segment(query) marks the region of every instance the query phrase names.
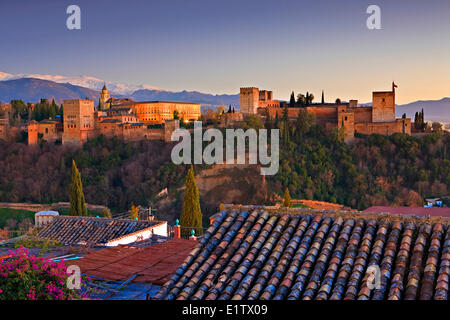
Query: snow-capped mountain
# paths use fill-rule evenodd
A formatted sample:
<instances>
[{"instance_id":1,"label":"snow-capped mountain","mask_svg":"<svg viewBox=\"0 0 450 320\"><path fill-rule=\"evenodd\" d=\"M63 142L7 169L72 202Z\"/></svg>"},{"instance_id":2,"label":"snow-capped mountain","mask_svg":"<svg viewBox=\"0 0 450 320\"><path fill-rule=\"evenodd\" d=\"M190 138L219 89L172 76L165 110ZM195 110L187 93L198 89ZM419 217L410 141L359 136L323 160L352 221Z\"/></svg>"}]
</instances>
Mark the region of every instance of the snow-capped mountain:
<instances>
[{"instance_id":1,"label":"snow-capped mountain","mask_svg":"<svg viewBox=\"0 0 450 320\"><path fill-rule=\"evenodd\" d=\"M52 81L58 83L69 83L76 86L80 86L88 88L94 90L100 90L105 83L110 92L117 94L124 95L129 95L138 90L148 90L159 91L160 89L150 85L132 85L123 83L106 81L95 77L83 75L77 76L48 75L36 74L12 74L0 72L0 81L8 80L12 80L24 78L32 78L45 80Z\"/></svg>"}]
</instances>

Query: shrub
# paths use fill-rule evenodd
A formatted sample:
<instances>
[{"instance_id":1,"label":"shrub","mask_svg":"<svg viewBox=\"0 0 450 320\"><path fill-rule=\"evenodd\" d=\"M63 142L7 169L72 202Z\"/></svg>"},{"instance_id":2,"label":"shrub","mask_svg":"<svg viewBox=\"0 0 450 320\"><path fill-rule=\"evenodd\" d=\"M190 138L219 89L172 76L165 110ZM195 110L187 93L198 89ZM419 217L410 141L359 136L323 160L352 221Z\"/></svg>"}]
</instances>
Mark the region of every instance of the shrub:
<instances>
[{"instance_id":1,"label":"shrub","mask_svg":"<svg viewBox=\"0 0 450 320\"><path fill-rule=\"evenodd\" d=\"M69 276L66 270L66 266L61 262L55 262L46 258L37 257L29 254L27 248L21 247L8 253L12 256L0 265L0 300L64 300L79 299L83 297L76 290L67 288L67 280Z\"/></svg>"}]
</instances>

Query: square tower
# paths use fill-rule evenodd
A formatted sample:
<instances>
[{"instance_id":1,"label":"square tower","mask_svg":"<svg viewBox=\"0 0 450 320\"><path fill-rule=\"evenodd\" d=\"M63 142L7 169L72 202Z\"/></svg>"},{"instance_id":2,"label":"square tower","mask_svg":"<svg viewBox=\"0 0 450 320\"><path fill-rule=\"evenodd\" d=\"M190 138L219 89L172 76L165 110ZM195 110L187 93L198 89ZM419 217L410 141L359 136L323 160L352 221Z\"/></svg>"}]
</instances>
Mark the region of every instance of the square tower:
<instances>
[{"instance_id":1,"label":"square tower","mask_svg":"<svg viewBox=\"0 0 450 320\"><path fill-rule=\"evenodd\" d=\"M68 143L76 143L78 144L85 141L94 136L95 129L94 112L94 102L90 100L77 99L75 100L64 100L63 107L63 133L62 140L63 144Z\"/></svg>"},{"instance_id":2,"label":"square tower","mask_svg":"<svg viewBox=\"0 0 450 320\"><path fill-rule=\"evenodd\" d=\"M373 92L372 111L372 122L391 122L395 121L395 91L388 91L384 92Z\"/></svg>"},{"instance_id":3,"label":"square tower","mask_svg":"<svg viewBox=\"0 0 450 320\"><path fill-rule=\"evenodd\" d=\"M257 109L259 106L259 101L260 97L259 90L258 88L251 87L249 88L240 88L240 109L244 116L257 114Z\"/></svg>"}]
</instances>

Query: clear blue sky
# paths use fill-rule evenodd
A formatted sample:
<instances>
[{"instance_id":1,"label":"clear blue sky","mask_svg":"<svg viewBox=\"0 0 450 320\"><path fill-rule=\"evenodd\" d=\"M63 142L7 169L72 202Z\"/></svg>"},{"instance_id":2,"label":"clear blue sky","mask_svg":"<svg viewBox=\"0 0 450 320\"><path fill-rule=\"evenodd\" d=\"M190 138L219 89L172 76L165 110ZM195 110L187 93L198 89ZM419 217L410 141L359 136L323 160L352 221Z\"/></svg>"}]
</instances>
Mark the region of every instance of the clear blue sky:
<instances>
[{"instance_id":1,"label":"clear blue sky","mask_svg":"<svg viewBox=\"0 0 450 320\"><path fill-rule=\"evenodd\" d=\"M363 102L371 101L371 90L388 90L393 79L398 83L397 101L403 103L423 99L439 99L450 94L450 0L398 0L394 1L326 0L305 1L297 0L225 0L172 0L158 1L144 0L34 1L36 0L0 2L0 71L11 73L27 73L77 75L90 75L110 81L152 85L169 90L195 90L212 93L237 93L240 86L256 86L274 91L275 98L288 99L291 91L313 92L318 100L323 88L327 100L356 98ZM66 7L71 4L79 4L82 16L82 28L79 32L66 30ZM382 30L367 30L366 25L366 9L371 3L381 6Z\"/></svg>"}]
</instances>

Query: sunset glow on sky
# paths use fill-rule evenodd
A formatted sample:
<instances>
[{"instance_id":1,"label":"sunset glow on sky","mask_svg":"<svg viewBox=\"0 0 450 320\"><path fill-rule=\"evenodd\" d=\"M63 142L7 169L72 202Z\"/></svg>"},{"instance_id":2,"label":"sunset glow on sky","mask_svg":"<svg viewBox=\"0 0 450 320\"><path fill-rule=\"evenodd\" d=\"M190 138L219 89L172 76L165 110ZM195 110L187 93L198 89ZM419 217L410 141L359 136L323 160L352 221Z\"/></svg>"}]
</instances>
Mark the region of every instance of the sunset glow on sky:
<instances>
[{"instance_id":1,"label":"sunset glow on sky","mask_svg":"<svg viewBox=\"0 0 450 320\"><path fill-rule=\"evenodd\" d=\"M431 0L427 1L408 0L390 1L329 0L303 1L182 0L154 1L83 0L77 1L3 1L0 5L0 36L2 47L0 54L0 71L10 73L58 74L69 75L90 75L109 81L151 85L168 90L192 90L216 94L226 93L236 94L241 86L253 86L273 90L275 99L288 100L291 92L312 92L318 101L323 88L327 101L357 99L362 103L371 102L371 91L389 90L393 80L398 84L397 103L402 104L418 100L435 100L450 96L450 1ZM81 30L67 30L66 25L66 7L71 4L79 4L83 21ZM367 8L372 3L381 7L382 30L367 30Z\"/></svg>"}]
</instances>

